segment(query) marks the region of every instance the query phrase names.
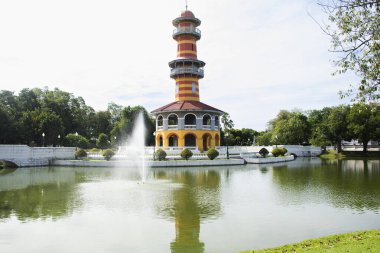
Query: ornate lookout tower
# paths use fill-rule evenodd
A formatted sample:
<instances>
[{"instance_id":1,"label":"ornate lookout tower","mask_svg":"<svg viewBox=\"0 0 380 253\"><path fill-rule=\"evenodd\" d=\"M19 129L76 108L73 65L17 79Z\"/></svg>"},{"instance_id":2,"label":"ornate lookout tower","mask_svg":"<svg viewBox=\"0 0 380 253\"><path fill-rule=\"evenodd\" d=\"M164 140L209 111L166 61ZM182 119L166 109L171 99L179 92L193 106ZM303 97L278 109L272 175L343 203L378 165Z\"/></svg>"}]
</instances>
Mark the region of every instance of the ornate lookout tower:
<instances>
[{"instance_id":1,"label":"ornate lookout tower","mask_svg":"<svg viewBox=\"0 0 380 253\"><path fill-rule=\"evenodd\" d=\"M175 101L151 112L156 118L156 145L164 148L173 147L186 147L196 149L203 151L220 145L220 115L224 112L201 102L200 103L199 90L199 79L204 78L204 73L203 68L206 64L202 61L197 59L197 50L196 43L201 37L201 31L197 28L202 22L190 11L187 10L181 13L181 16L173 20L173 24L176 28L173 32L173 37L177 42L177 58L169 63L171 69L170 73L170 77L176 81L175 90Z\"/></svg>"}]
</instances>

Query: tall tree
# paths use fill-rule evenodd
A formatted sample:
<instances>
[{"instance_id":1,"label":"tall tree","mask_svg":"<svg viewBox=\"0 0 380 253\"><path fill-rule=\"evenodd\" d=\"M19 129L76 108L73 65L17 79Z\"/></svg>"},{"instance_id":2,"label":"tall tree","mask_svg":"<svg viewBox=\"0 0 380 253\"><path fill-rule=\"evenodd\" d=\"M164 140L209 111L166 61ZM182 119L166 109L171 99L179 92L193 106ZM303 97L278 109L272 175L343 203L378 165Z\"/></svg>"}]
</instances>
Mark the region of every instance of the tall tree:
<instances>
[{"instance_id":1,"label":"tall tree","mask_svg":"<svg viewBox=\"0 0 380 253\"><path fill-rule=\"evenodd\" d=\"M351 139L348 129L348 116L350 112L350 108L347 106L340 105L342 106L333 107L325 120L324 127L325 135L328 140L336 146L338 152L342 152L342 148L341 144L343 140Z\"/></svg>"},{"instance_id":2,"label":"tall tree","mask_svg":"<svg viewBox=\"0 0 380 253\"><path fill-rule=\"evenodd\" d=\"M224 131L228 131L228 130L233 128L234 127L234 123L232 119L231 119L229 114L228 113L224 113L221 118L222 123L224 128Z\"/></svg>"},{"instance_id":3,"label":"tall tree","mask_svg":"<svg viewBox=\"0 0 380 253\"><path fill-rule=\"evenodd\" d=\"M272 133L272 142L274 143L289 144L298 145L308 141L310 136L310 126L306 115L298 111L288 112L290 111L282 110L275 119L269 122L270 129Z\"/></svg>"},{"instance_id":4,"label":"tall tree","mask_svg":"<svg viewBox=\"0 0 380 253\"><path fill-rule=\"evenodd\" d=\"M380 105L376 103L366 104L358 103L360 104L356 104L352 107L348 116L349 121L348 128L352 134L354 138L359 139L363 144L363 151L367 153L367 144L371 139L378 140L380 139Z\"/></svg>"},{"instance_id":5,"label":"tall tree","mask_svg":"<svg viewBox=\"0 0 380 253\"><path fill-rule=\"evenodd\" d=\"M379 100L380 96L380 4L380 0L320 0L319 3L328 16L331 24L324 27L324 31L331 37L333 52L338 53L339 57L335 62L338 68L336 73L340 74L349 71L354 71L361 79L360 83L354 85L346 92L341 93L342 96L347 96L354 94L356 99L360 101L371 100Z\"/></svg>"}]
</instances>

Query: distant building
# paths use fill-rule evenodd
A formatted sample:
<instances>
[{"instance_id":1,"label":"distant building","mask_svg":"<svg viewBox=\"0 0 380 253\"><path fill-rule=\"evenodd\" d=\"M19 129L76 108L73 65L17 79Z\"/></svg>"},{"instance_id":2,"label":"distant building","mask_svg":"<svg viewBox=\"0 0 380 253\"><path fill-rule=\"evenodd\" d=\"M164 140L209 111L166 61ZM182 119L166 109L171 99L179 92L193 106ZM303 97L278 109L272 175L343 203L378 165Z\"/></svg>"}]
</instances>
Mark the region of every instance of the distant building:
<instances>
[{"instance_id":1,"label":"distant building","mask_svg":"<svg viewBox=\"0 0 380 253\"><path fill-rule=\"evenodd\" d=\"M191 11L185 10L180 16L173 20L173 24L176 28L173 32L173 38L178 42L177 51L177 58L169 63L171 70L170 77L176 80L175 89L175 101L159 108L150 113L155 116L156 122L155 146L164 148L175 147L183 148L187 147L203 151L220 145L220 117L224 112L206 104L200 102L199 91L199 79L204 77L203 67L205 66L205 62L197 59L197 48L196 43L201 37L201 32L197 27L202 23Z\"/></svg>"}]
</instances>

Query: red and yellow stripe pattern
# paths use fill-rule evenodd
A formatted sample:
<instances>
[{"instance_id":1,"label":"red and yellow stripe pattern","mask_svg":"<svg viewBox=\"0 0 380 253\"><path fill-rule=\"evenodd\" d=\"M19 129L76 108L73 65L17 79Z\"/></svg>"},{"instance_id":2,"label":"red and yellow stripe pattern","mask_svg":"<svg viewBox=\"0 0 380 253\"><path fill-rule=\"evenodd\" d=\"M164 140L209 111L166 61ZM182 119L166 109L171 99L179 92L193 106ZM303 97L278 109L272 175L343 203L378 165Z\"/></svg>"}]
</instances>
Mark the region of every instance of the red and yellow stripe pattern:
<instances>
[{"instance_id":1,"label":"red and yellow stripe pattern","mask_svg":"<svg viewBox=\"0 0 380 253\"><path fill-rule=\"evenodd\" d=\"M191 77L179 77L177 78L176 79L176 101L190 100L191 101L199 101L199 83L197 78Z\"/></svg>"}]
</instances>

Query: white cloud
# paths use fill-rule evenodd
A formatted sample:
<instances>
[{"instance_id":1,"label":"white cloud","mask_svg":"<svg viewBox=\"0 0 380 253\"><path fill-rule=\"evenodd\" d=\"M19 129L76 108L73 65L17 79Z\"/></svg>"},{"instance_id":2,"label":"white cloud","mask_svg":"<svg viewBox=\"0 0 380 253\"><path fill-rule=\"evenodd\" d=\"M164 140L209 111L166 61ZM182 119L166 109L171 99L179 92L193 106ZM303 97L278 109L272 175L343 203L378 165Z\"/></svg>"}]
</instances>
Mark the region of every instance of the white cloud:
<instances>
[{"instance_id":1,"label":"white cloud","mask_svg":"<svg viewBox=\"0 0 380 253\"><path fill-rule=\"evenodd\" d=\"M57 87L83 97L87 103L97 109L105 109L108 102L112 101L125 105L140 104L152 110L174 100L174 81L169 78L168 62L176 57L176 45L171 36L173 28L170 20L178 16L185 4L181 1L166 0L160 1L134 1L110 0L106 1L74 0L61 1L47 0L16 0L0 2L0 89L18 91L23 88L48 86L52 88ZM334 70L328 60L334 56L328 53L329 40L307 14L307 10L313 10L313 15L322 16L310 1L271 0L267 1L240 0L208 1L193 0L189 3L196 16L202 20L202 38L198 44L198 57L206 62L205 77L201 82L201 101L229 112L238 127L248 127L263 130L267 122L276 115L279 109L290 109L297 107L308 109L341 103L337 95L337 91L348 86L349 77L333 77L329 74Z\"/></svg>"}]
</instances>

